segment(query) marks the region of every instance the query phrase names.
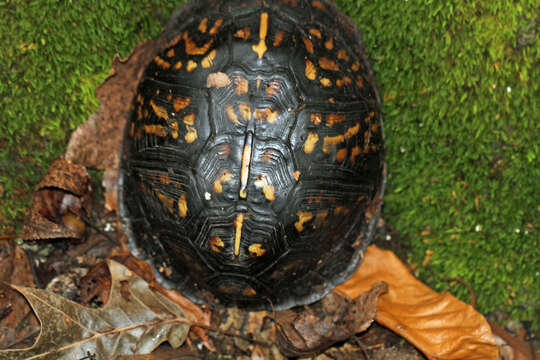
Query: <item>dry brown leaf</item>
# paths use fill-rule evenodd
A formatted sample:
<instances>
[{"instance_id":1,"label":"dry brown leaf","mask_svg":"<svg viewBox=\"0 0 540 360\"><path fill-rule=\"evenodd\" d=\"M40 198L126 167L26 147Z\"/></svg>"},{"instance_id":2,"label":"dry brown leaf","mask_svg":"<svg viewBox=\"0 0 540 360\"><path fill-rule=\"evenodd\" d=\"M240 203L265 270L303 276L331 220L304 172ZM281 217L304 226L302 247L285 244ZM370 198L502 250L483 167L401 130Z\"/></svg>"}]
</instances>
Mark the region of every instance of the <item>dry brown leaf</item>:
<instances>
[{"instance_id":1,"label":"dry brown leaf","mask_svg":"<svg viewBox=\"0 0 540 360\"><path fill-rule=\"evenodd\" d=\"M141 76L148 63L152 60L163 42L159 40L152 40L137 45L127 59L121 59L117 54L113 61L111 73L96 91L100 106L97 113L93 115L84 123L75 130L70 139L66 153L66 159L75 163L94 168L101 169L112 168L117 170L119 165L120 147L122 140L124 127L130 112L130 108Z\"/></svg>"},{"instance_id":2,"label":"dry brown leaf","mask_svg":"<svg viewBox=\"0 0 540 360\"><path fill-rule=\"evenodd\" d=\"M34 287L35 281L31 270L30 263L23 249L13 241L1 240L0 247L0 348L7 348L19 343L35 334L39 329L39 324L30 307L22 295L5 284L9 282L16 285Z\"/></svg>"},{"instance_id":3,"label":"dry brown leaf","mask_svg":"<svg viewBox=\"0 0 540 360\"><path fill-rule=\"evenodd\" d=\"M385 281L389 286L388 293L380 297L377 306L376 321L397 333L413 344L430 359L498 359L498 350L489 326L485 318L471 307L447 293L439 294L415 278L401 261L390 251L380 249L373 245L368 248L361 265L351 279L337 287L334 292L353 298L365 291L378 281Z\"/></svg>"},{"instance_id":4,"label":"dry brown leaf","mask_svg":"<svg viewBox=\"0 0 540 360\"><path fill-rule=\"evenodd\" d=\"M27 359L33 357L41 359L79 359L90 355L97 359L110 359L118 355L141 354L149 353L166 340L174 347L179 347L184 342L190 327L184 309L160 294L151 290L148 283L117 262L108 260L112 281L110 300L103 308L98 309L88 308L55 294L44 290L17 286L13 286L26 297L41 322L41 334L32 348L0 351L0 360L8 360Z\"/></svg>"},{"instance_id":5,"label":"dry brown leaf","mask_svg":"<svg viewBox=\"0 0 540 360\"><path fill-rule=\"evenodd\" d=\"M23 227L20 235L23 240L66 238L80 238L85 230L85 225L79 216L85 216L88 210L91 188L89 175L85 167L62 159L57 159L51 165L40 183L34 196L30 214Z\"/></svg>"},{"instance_id":6,"label":"dry brown leaf","mask_svg":"<svg viewBox=\"0 0 540 360\"><path fill-rule=\"evenodd\" d=\"M346 297L333 293L329 294L320 301L314 304L300 308L281 311L276 313L275 318L277 331L276 342L281 352L286 356L292 357L313 355L329 347L337 342L342 341L368 328L375 316L378 296L387 291L387 285L382 282L378 282L368 291L357 295L352 301Z\"/></svg>"}]
</instances>

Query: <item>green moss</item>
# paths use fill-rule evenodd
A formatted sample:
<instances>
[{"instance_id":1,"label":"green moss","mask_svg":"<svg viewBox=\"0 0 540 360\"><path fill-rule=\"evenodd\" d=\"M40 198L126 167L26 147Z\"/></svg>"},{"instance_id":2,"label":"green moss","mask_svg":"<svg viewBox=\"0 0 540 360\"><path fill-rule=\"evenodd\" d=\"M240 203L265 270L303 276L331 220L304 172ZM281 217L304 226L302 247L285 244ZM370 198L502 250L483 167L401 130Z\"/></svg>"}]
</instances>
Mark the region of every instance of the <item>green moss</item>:
<instances>
[{"instance_id":1,"label":"green moss","mask_svg":"<svg viewBox=\"0 0 540 360\"><path fill-rule=\"evenodd\" d=\"M385 219L409 240L411 249L409 261L418 265L416 274L439 291L448 289L443 277L459 277L470 283L476 291L479 311L507 310L516 318L536 321L535 326L540 326L540 114L539 102L540 82L538 18L539 0L420 1L416 0L387 1L341 0L337 4L354 19L363 33L368 54L372 58L384 104L385 126L390 176L384 210ZM4 228L19 223L32 190L50 162L64 150L69 133L97 109L95 89L109 71L111 59L116 52L125 57L136 43L157 35L176 4L163 0L144 2L120 1L29 1L24 3L0 0L0 200L0 218ZM468 300L466 289L455 287L450 290L463 300Z\"/></svg>"}]
</instances>

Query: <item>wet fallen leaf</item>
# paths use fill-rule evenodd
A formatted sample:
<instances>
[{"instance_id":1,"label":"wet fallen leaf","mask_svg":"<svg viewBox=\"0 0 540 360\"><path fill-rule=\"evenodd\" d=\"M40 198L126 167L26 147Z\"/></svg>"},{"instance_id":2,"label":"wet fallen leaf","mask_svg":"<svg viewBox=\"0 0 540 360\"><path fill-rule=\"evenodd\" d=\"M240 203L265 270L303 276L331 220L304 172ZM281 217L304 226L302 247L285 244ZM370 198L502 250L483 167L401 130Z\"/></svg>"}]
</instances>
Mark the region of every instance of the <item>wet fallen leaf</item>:
<instances>
[{"instance_id":1,"label":"wet fallen leaf","mask_svg":"<svg viewBox=\"0 0 540 360\"><path fill-rule=\"evenodd\" d=\"M22 295L4 283L10 282L15 285L34 287L35 283L30 266L30 263L23 249L13 241L1 240L0 243L0 348L7 348L20 343L26 339L36 334L39 329L39 324L30 307Z\"/></svg>"},{"instance_id":2,"label":"wet fallen leaf","mask_svg":"<svg viewBox=\"0 0 540 360\"><path fill-rule=\"evenodd\" d=\"M380 297L377 306L377 314L375 320L405 338L431 359L498 359L498 350L486 319L471 306L464 303L447 293L439 294L415 278L401 261L390 251L382 250L373 245L369 247L362 263L351 279L337 287L334 292L353 298L365 291L378 281L385 281L389 286L388 293Z\"/></svg>"},{"instance_id":3,"label":"wet fallen leaf","mask_svg":"<svg viewBox=\"0 0 540 360\"><path fill-rule=\"evenodd\" d=\"M281 352L286 356L306 356L315 354L368 328L373 321L376 311L377 298L388 289L384 282L378 282L368 291L359 294L352 300L334 293L329 294L320 301L309 306L277 312L274 317L277 329L276 342Z\"/></svg>"},{"instance_id":4,"label":"wet fallen leaf","mask_svg":"<svg viewBox=\"0 0 540 360\"><path fill-rule=\"evenodd\" d=\"M108 260L112 281L110 300L103 308L97 309L88 308L57 295L43 290L18 286L13 286L26 297L41 322L41 333L36 343L30 348L18 350L8 350L0 351L0 359L4 360L27 359L31 357L42 359L78 359L91 356L96 359L109 359L119 355L142 354L149 353L166 340L174 347L179 347L184 342L190 327L184 309L160 294L151 290L146 282L117 262Z\"/></svg>"}]
</instances>

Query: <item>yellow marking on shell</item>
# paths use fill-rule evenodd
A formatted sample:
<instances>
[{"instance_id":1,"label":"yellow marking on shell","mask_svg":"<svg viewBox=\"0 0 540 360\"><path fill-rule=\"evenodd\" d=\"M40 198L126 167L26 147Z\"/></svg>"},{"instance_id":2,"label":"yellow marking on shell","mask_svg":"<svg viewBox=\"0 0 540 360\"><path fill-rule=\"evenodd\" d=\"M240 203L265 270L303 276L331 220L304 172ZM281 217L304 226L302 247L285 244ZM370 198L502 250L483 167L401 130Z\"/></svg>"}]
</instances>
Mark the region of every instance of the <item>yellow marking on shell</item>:
<instances>
[{"instance_id":1,"label":"yellow marking on shell","mask_svg":"<svg viewBox=\"0 0 540 360\"><path fill-rule=\"evenodd\" d=\"M318 134L314 132L309 132L308 136L304 144L304 151L307 155L308 154L312 153L314 149L317 142L318 142L319 138Z\"/></svg>"},{"instance_id":2,"label":"yellow marking on shell","mask_svg":"<svg viewBox=\"0 0 540 360\"><path fill-rule=\"evenodd\" d=\"M241 39L246 40L250 37L251 33L251 28L246 26L245 28L239 29L235 32L233 36Z\"/></svg>"},{"instance_id":3,"label":"yellow marking on shell","mask_svg":"<svg viewBox=\"0 0 540 360\"><path fill-rule=\"evenodd\" d=\"M225 107L226 110L226 114L230 121L237 124L241 124L235 111L233 106L230 104L226 104Z\"/></svg>"},{"instance_id":4,"label":"yellow marking on shell","mask_svg":"<svg viewBox=\"0 0 540 360\"><path fill-rule=\"evenodd\" d=\"M350 213L350 209L344 206L340 205L335 208L334 214L337 215L342 214L346 215Z\"/></svg>"},{"instance_id":5,"label":"yellow marking on shell","mask_svg":"<svg viewBox=\"0 0 540 360\"><path fill-rule=\"evenodd\" d=\"M280 82L277 80L273 80L266 88L266 95L267 97L271 97L278 94L279 93L281 89Z\"/></svg>"},{"instance_id":6,"label":"yellow marking on shell","mask_svg":"<svg viewBox=\"0 0 540 360\"><path fill-rule=\"evenodd\" d=\"M358 133L360 129L360 123L355 123L357 124L353 126L349 128L348 128L344 135L344 137L347 141L349 139Z\"/></svg>"},{"instance_id":7,"label":"yellow marking on shell","mask_svg":"<svg viewBox=\"0 0 540 360\"><path fill-rule=\"evenodd\" d=\"M293 172L293 176L297 182L299 180L301 173L299 170L295 170L297 171Z\"/></svg>"},{"instance_id":8,"label":"yellow marking on shell","mask_svg":"<svg viewBox=\"0 0 540 360\"><path fill-rule=\"evenodd\" d=\"M369 145L370 140L371 136L369 129L368 131L367 129L364 133L364 147L368 147Z\"/></svg>"},{"instance_id":9,"label":"yellow marking on shell","mask_svg":"<svg viewBox=\"0 0 540 360\"><path fill-rule=\"evenodd\" d=\"M168 120L169 118L167 110L163 107L157 105L154 101L155 100L150 100L150 104L154 112L158 117L163 119Z\"/></svg>"},{"instance_id":10,"label":"yellow marking on shell","mask_svg":"<svg viewBox=\"0 0 540 360\"><path fill-rule=\"evenodd\" d=\"M198 30L203 33L205 33L207 30L208 18L203 18L199 24L198 26Z\"/></svg>"},{"instance_id":11,"label":"yellow marking on shell","mask_svg":"<svg viewBox=\"0 0 540 360\"><path fill-rule=\"evenodd\" d=\"M327 100L331 103L335 103L335 99L336 98L332 97Z\"/></svg>"},{"instance_id":12,"label":"yellow marking on shell","mask_svg":"<svg viewBox=\"0 0 540 360\"><path fill-rule=\"evenodd\" d=\"M186 126L187 133L186 134L184 138L187 143L192 143L197 139L198 135L197 136L197 131L194 127L190 126Z\"/></svg>"},{"instance_id":13,"label":"yellow marking on shell","mask_svg":"<svg viewBox=\"0 0 540 360\"><path fill-rule=\"evenodd\" d=\"M165 60L158 56L155 56L154 61L158 67L165 70L170 68L171 64Z\"/></svg>"},{"instance_id":14,"label":"yellow marking on shell","mask_svg":"<svg viewBox=\"0 0 540 360\"><path fill-rule=\"evenodd\" d=\"M167 136L167 132L165 127L161 125L144 125L144 132L148 134L153 134L159 137L163 137Z\"/></svg>"},{"instance_id":15,"label":"yellow marking on shell","mask_svg":"<svg viewBox=\"0 0 540 360\"><path fill-rule=\"evenodd\" d=\"M322 151L325 153L330 153L331 149L331 148L344 141L344 136L342 135L338 135L333 137L327 136L324 138Z\"/></svg>"},{"instance_id":16,"label":"yellow marking on shell","mask_svg":"<svg viewBox=\"0 0 540 360\"><path fill-rule=\"evenodd\" d=\"M347 54L346 50L342 49L339 49L337 53L337 58L342 60L349 61L350 59L349 55Z\"/></svg>"},{"instance_id":17,"label":"yellow marking on shell","mask_svg":"<svg viewBox=\"0 0 540 360\"><path fill-rule=\"evenodd\" d=\"M246 103L243 102L243 103L238 104L238 108L241 116L244 120L249 121L251 118L251 109L250 104Z\"/></svg>"},{"instance_id":18,"label":"yellow marking on shell","mask_svg":"<svg viewBox=\"0 0 540 360\"><path fill-rule=\"evenodd\" d=\"M188 212L188 208L185 194L183 194L179 197L178 202L178 207L179 213L182 218L184 218L186 217Z\"/></svg>"},{"instance_id":19,"label":"yellow marking on shell","mask_svg":"<svg viewBox=\"0 0 540 360\"><path fill-rule=\"evenodd\" d=\"M224 22L223 19L219 19L217 20L216 20L213 26L210 30L209 33L210 35L214 35L216 34L223 23Z\"/></svg>"},{"instance_id":20,"label":"yellow marking on shell","mask_svg":"<svg viewBox=\"0 0 540 360\"><path fill-rule=\"evenodd\" d=\"M352 148L350 157L350 161L353 163L355 162L355 158L362 153L362 148L361 150L360 146L356 146Z\"/></svg>"},{"instance_id":21,"label":"yellow marking on shell","mask_svg":"<svg viewBox=\"0 0 540 360\"><path fill-rule=\"evenodd\" d=\"M340 69L338 64L336 62L325 57L323 57L319 59L319 64L321 68L326 70L337 71Z\"/></svg>"},{"instance_id":22,"label":"yellow marking on shell","mask_svg":"<svg viewBox=\"0 0 540 360\"><path fill-rule=\"evenodd\" d=\"M309 34L314 36L318 38L319 39L321 39L322 36L320 30L312 28L312 29L309 30Z\"/></svg>"},{"instance_id":23,"label":"yellow marking on shell","mask_svg":"<svg viewBox=\"0 0 540 360\"><path fill-rule=\"evenodd\" d=\"M317 75L317 71L315 66L310 60L306 59L305 62L305 76L310 80L315 80L315 79Z\"/></svg>"},{"instance_id":24,"label":"yellow marking on shell","mask_svg":"<svg viewBox=\"0 0 540 360\"><path fill-rule=\"evenodd\" d=\"M195 118L195 114L193 113L189 113L185 115L183 121L185 125L193 126L194 124Z\"/></svg>"},{"instance_id":25,"label":"yellow marking on shell","mask_svg":"<svg viewBox=\"0 0 540 360\"><path fill-rule=\"evenodd\" d=\"M206 57L202 59L201 64L202 67L205 68L210 68L213 64L213 62L216 56L217 52L216 48L215 50L214 48Z\"/></svg>"},{"instance_id":26,"label":"yellow marking on shell","mask_svg":"<svg viewBox=\"0 0 540 360\"><path fill-rule=\"evenodd\" d=\"M363 79L361 75L358 75L357 78L356 84L359 88L363 88Z\"/></svg>"},{"instance_id":27,"label":"yellow marking on shell","mask_svg":"<svg viewBox=\"0 0 540 360\"><path fill-rule=\"evenodd\" d=\"M249 84L248 80L244 77L239 75L235 75L237 76L234 76L235 89L235 93L240 96L247 93L249 90Z\"/></svg>"},{"instance_id":28,"label":"yellow marking on shell","mask_svg":"<svg viewBox=\"0 0 540 360\"><path fill-rule=\"evenodd\" d=\"M175 52L173 48L171 48L171 49L167 51L166 56L170 58L174 56L175 54Z\"/></svg>"},{"instance_id":29,"label":"yellow marking on shell","mask_svg":"<svg viewBox=\"0 0 540 360\"><path fill-rule=\"evenodd\" d=\"M267 177L263 175L259 175L255 181L254 183L257 189L258 188L262 188L263 194L264 194L266 199L270 201L274 201L275 199L275 188L271 185L269 183Z\"/></svg>"},{"instance_id":30,"label":"yellow marking on shell","mask_svg":"<svg viewBox=\"0 0 540 360\"><path fill-rule=\"evenodd\" d=\"M332 86L332 83L330 79L326 78L321 78L320 81L323 87L328 87Z\"/></svg>"},{"instance_id":31,"label":"yellow marking on shell","mask_svg":"<svg viewBox=\"0 0 540 360\"><path fill-rule=\"evenodd\" d=\"M247 288L243 290L242 294L245 296L249 297L254 296L257 294L255 290L251 287L247 287Z\"/></svg>"},{"instance_id":32,"label":"yellow marking on shell","mask_svg":"<svg viewBox=\"0 0 540 360\"><path fill-rule=\"evenodd\" d=\"M284 39L285 33L285 31L284 30L280 30L274 37L274 39L273 46L276 47L280 45Z\"/></svg>"},{"instance_id":33,"label":"yellow marking on shell","mask_svg":"<svg viewBox=\"0 0 540 360\"><path fill-rule=\"evenodd\" d=\"M318 1L313 1L312 4L313 7L318 9L322 11L324 11L326 10L325 6L322 2L317 0Z\"/></svg>"},{"instance_id":34,"label":"yellow marking on shell","mask_svg":"<svg viewBox=\"0 0 540 360\"><path fill-rule=\"evenodd\" d=\"M352 81L350 77L346 76L342 79L338 79L336 82L337 86L340 88L345 85L349 85L352 84Z\"/></svg>"},{"instance_id":35,"label":"yellow marking on shell","mask_svg":"<svg viewBox=\"0 0 540 360\"><path fill-rule=\"evenodd\" d=\"M314 50L313 44L312 41L306 38L302 38L304 45L306 49L309 53L313 54Z\"/></svg>"},{"instance_id":36,"label":"yellow marking on shell","mask_svg":"<svg viewBox=\"0 0 540 360\"><path fill-rule=\"evenodd\" d=\"M144 105L144 99L140 93L138 94L137 95L137 102L142 105L143 103Z\"/></svg>"},{"instance_id":37,"label":"yellow marking on shell","mask_svg":"<svg viewBox=\"0 0 540 360\"><path fill-rule=\"evenodd\" d=\"M354 72L358 71L360 68L360 63L357 59L352 65L351 68Z\"/></svg>"},{"instance_id":38,"label":"yellow marking on shell","mask_svg":"<svg viewBox=\"0 0 540 360\"><path fill-rule=\"evenodd\" d=\"M326 117L326 125L329 127L333 127L334 123L335 124L341 123L345 121L346 117L344 114L340 114L332 113L333 114L328 114Z\"/></svg>"},{"instance_id":39,"label":"yellow marking on shell","mask_svg":"<svg viewBox=\"0 0 540 360\"><path fill-rule=\"evenodd\" d=\"M192 40L188 33L189 32L184 32L183 37L183 39L185 43L185 50L186 54L191 55L202 55L206 54L212 45L215 39L211 39L202 46L200 47Z\"/></svg>"},{"instance_id":40,"label":"yellow marking on shell","mask_svg":"<svg viewBox=\"0 0 540 360\"><path fill-rule=\"evenodd\" d=\"M130 125L129 135L132 137L135 135L135 123L132 122Z\"/></svg>"},{"instance_id":41,"label":"yellow marking on shell","mask_svg":"<svg viewBox=\"0 0 540 360\"><path fill-rule=\"evenodd\" d=\"M326 49L331 50L332 50L334 45L333 44L333 38L330 38L324 42L324 45Z\"/></svg>"},{"instance_id":42,"label":"yellow marking on shell","mask_svg":"<svg viewBox=\"0 0 540 360\"><path fill-rule=\"evenodd\" d=\"M310 120L313 124L317 126L321 124L322 120L322 115L319 113L312 113L310 116Z\"/></svg>"},{"instance_id":43,"label":"yellow marking on shell","mask_svg":"<svg viewBox=\"0 0 540 360\"><path fill-rule=\"evenodd\" d=\"M192 60L189 60L187 64L186 69L187 72L191 72L197 68L198 66L198 64Z\"/></svg>"},{"instance_id":44,"label":"yellow marking on shell","mask_svg":"<svg viewBox=\"0 0 540 360\"><path fill-rule=\"evenodd\" d=\"M297 211L298 221L294 223L296 230L301 233L304 229L304 224L309 221L313 218L313 214L311 212L305 211Z\"/></svg>"},{"instance_id":45,"label":"yellow marking on shell","mask_svg":"<svg viewBox=\"0 0 540 360\"><path fill-rule=\"evenodd\" d=\"M251 162L252 152L252 134L248 133L246 140L247 140L244 146L242 155L241 160L241 166L240 181L241 187L239 193L240 198L245 199L247 196L246 189L249 176L249 170Z\"/></svg>"},{"instance_id":46,"label":"yellow marking on shell","mask_svg":"<svg viewBox=\"0 0 540 360\"><path fill-rule=\"evenodd\" d=\"M207 78L206 85L207 88L219 88L224 87L230 85L231 81L228 75L222 72L217 72L215 73L210 73Z\"/></svg>"},{"instance_id":47,"label":"yellow marking on shell","mask_svg":"<svg viewBox=\"0 0 540 360\"><path fill-rule=\"evenodd\" d=\"M254 114L253 113L254 118L258 120L262 123L263 121L267 121L270 123L275 123L278 117L279 112L278 110L272 111L270 107L266 107L264 110L260 109L255 109Z\"/></svg>"},{"instance_id":48,"label":"yellow marking on shell","mask_svg":"<svg viewBox=\"0 0 540 360\"><path fill-rule=\"evenodd\" d=\"M191 100L190 98L176 97L175 99L174 97L173 106L175 111L177 112L185 108L190 104Z\"/></svg>"},{"instance_id":49,"label":"yellow marking on shell","mask_svg":"<svg viewBox=\"0 0 540 360\"><path fill-rule=\"evenodd\" d=\"M262 12L260 18L259 39L260 39L258 44L252 46L253 51L257 54L259 59L261 59L266 51L267 51L267 47L265 41L267 35L268 29L268 13L264 12Z\"/></svg>"},{"instance_id":50,"label":"yellow marking on shell","mask_svg":"<svg viewBox=\"0 0 540 360\"><path fill-rule=\"evenodd\" d=\"M213 236L209 241L209 245L212 251L219 253L224 246L224 242L222 240L219 236Z\"/></svg>"},{"instance_id":51,"label":"yellow marking on shell","mask_svg":"<svg viewBox=\"0 0 540 360\"><path fill-rule=\"evenodd\" d=\"M166 98L168 102L172 101L172 94L169 93Z\"/></svg>"},{"instance_id":52,"label":"yellow marking on shell","mask_svg":"<svg viewBox=\"0 0 540 360\"><path fill-rule=\"evenodd\" d=\"M222 193L223 189L223 183L229 182L232 178L232 173L227 170L223 170L221 174L214 182L213 187L214 193Z\"/></svg>"},{"instance_id":53,"label":"yellow marking on shell","mask_svg":"<svg viewBox=\"0 0 540 360\"><path fill-rule=\"evenodd\" d=\"M174 70L179 70L181 69L183 64L182 61L178 61L178 63L177 61L173 67Z\"/></svg>"},{"instance_id":54,"label":"yellow marking on shell","mask_svg":"<svg viewBox=\"0 0 540 360\"><path fill-rule=\"evenodd\" d=\"M249 252L252 257L259 257L263 255L267 252L267 250L263 248L263 245L259 243L254 243L249 246L248 249Z\"/></svg>"},{"instance_id":55,"label":"yellow marking on shell","mask_svg":"<svg viewBox=\"0 0 540 360\"><path fill-rule=\"evenodd\" d=\"M166 206L168 211L172 214L174 213L174 199L170 198L164 194L160 192L156 192L156 194L159 200Z\"/></svg>"},{"instance_id":56,"label":"yellow marking on shell","mask_svg":"<svg viewBox=\"0 0 540 360\"><path fill-rule=\"evenodd\" d=\"M166 173L161 173L159 176L159 180L161 184L167 185L170 184L171 181L169 175Z\"/></svg>"},{"instance_id":57,"label":"yellow marking on shell","mask_svg":"<svg viewBox=\"0 0 540 360\"><path fill-rule=\"evenodd\" d=\"M174 121L169 124L169 128L171 129L171 135L173 139L177 139L179 135L178 134L178 128L179 130L178 123L175 121Z\"/></svg>"},{"instance_id":58,"label":"yellow marking on shell","mask_svg":"<svg viewBox=\"0 0 540 360\"><path fill-rule=\"evenodd\" d=\"M256 88L259 89L262 81L262 79L260 75L258 75L257 79L257 83Z\"/></svg>"},{"instance_id":59,"label":"yellow marking on shell","mask_svg":"<svg viewBox=\"0 0 540 360\"><path fill-rule=\"evenodd\" d=\"M234 251L234 255L237 256L239 255L240 246L242 231L243 224L244 218L244 214L242 213L238 213L234 220L235 234Z\"/></svg>"},{"instance_id":60,"label":"yellow marking on shell","mask_svg":"<svg viewBox=\"0 0 540 360\"><path fill-rule=\"evenodd\" d=\"M336 161L340 163L342 163L345 159L347 156L347 149L345 148L341 148L336 154Z\"/></svg>"},{"instance_id":61,"label":"yellow marking on shell","mask_svg":"<svg viewBox=\"0 0 540 360\"><path fill-rule=\"evenodd\" d=\"M328 215L329 212L328 209L325 210L317 213L315 221L320 222L325 219Z\"/></svg>"}]
</instances>

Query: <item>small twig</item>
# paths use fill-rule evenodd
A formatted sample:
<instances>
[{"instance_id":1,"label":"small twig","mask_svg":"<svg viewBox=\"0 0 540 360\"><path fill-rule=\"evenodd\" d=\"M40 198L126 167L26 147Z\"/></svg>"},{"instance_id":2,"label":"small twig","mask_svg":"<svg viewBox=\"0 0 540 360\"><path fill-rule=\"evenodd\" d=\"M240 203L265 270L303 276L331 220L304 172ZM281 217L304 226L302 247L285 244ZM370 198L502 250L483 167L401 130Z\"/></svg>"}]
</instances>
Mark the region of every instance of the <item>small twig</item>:
<instances>
[{"instance_id":1,"label":"small twig","mask_svg":"<svg viewBox=\"0 0 540 360\"><path fill-rule=\"evenodd\" d=\"M224 335L238 338L243 339L252 343L263 346L267 347L271 347L272 345L273 344L267 342L254 339L248 336L243 335L235 332L225 331L218 328L197 323L191 323L191 326L199 327L213 332L219 333Z\"/></svg>"},{"instance_id":2,"label":"small twig","mask_svg":"<svg viewBox=\"0 0 540 360\"><path fill-rule=\"evenodd\" d=\"M475 293L471 285L462 279L457 277L453 278L446 277L448 278L443 278L444 281L455 281L463 285L467 288L471 298L470 305L474 308L476 308L476 298Z\"/></svg>"},{"instance_id":3,"label":"small twig","mask_svg":"<svg viewBox=\"0 0 540 360\"><path fill-rule=\"evenodd\" d=\"M0 240L8 240L17 238L17 235L13 235L15 234L11 235L2 235L0 236Z\"/></svg>"},{"instance_id":4,"label":"small twig","mask_svg":"<svg viewBox=\"0 0 540 360\"><path fill-rule=\"evenodd\" d=\"M370 360L369 355L368 355L366 350L363 344L359 338L355 335L352 338L354 339L358 346L361 350L363 355L366 360Z\"/></svg>"}]
</instances>

